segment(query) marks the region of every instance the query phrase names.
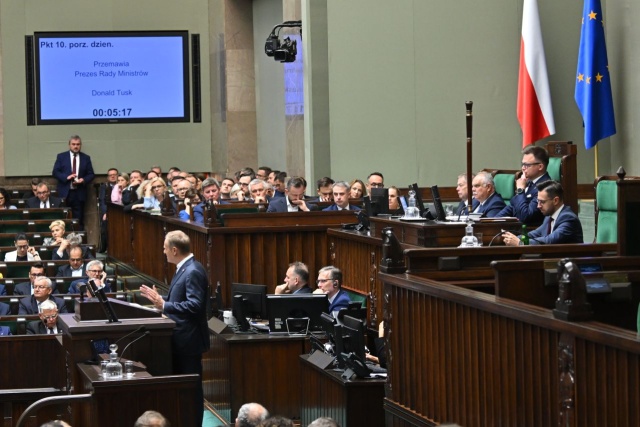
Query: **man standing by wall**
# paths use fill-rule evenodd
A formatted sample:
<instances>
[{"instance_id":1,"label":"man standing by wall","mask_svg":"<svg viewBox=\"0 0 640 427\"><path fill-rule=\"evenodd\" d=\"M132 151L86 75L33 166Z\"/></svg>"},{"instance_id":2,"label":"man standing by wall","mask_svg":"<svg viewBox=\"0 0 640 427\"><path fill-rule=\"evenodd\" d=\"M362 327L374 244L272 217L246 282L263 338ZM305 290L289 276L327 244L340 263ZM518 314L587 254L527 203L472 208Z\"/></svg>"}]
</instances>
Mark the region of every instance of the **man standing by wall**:
<instances>
[{"instance_id":1,"label":"man standing by wall","mask_svg":"<svg viewBox=\"0 0 640 427\"><path fill-rule=\"evenodd\" d=\"M208 289L208 279L205 270L201 264L195 260L190 250L190 239L183 231L170 231L166 236L164 243L164 253L169 263L176 264L176 272L169 288L167 296L160 296L155 287L151 288L144 285L140 287L141 293L153 303L156 308L160 310L176 323L172 338L173 368L174 374L198 374L202 380L202 353L209 349L209 337L206 312ZM194 409L197 415L197 419L202 420L204 407L202 384L200 380Z\"/></svg>"},{"instance_id":2,"label":"man standing by wall","mask_svg":"<svg viewBox=\"0 0 640 427\"><path fill-rule=\"evenodd\" d=\"M82 141L78 135L73 135L69 140L69 151L58 154L52 173L53 177L57 179L58 183L57 187L58 195L66 200L66 205L72 209L72 216L79 220L80 228L83 229L84 225L84 206L87 196L87 186L91 183L94 178L94 173L90 156L81 153Z\"/></svg>"}]
</instances>

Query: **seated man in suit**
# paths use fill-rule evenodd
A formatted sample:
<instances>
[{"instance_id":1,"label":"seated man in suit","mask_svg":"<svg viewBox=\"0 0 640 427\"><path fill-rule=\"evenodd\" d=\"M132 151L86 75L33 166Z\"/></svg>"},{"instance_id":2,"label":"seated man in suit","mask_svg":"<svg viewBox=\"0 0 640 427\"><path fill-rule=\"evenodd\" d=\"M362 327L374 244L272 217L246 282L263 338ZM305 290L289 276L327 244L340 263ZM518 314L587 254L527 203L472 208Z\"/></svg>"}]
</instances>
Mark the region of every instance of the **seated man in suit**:
<instances>
[{"instance_id":1,"label":"seated man in suit","mask_svg":"<svg viewBox=\"0 0 640 427\"><path fill-rule=\"evenodd\" d=\"M542 225L535 230L529 233L528 232L530 245L543 244L553 244L584 243L582 227L578 216L573 212L569 206L563 204L563 190L561 184L555 181L544 181L538 185L537 203L540 210L545 217ZM515 246L522 244L520 237L507 232L503 234L503 240L506 245Z\"/></svg>"},{"instance_id":2,"label":"seated man in suit","mask_svg":"<svg viewBox=\"0 0 640 427\"><path fill-rule=\"evenodd\" d=\"M340 211L344 210L353 211L358 211L361 209L357 206L349 204L350 190L350 185L345 181L339 181L332 185L332 197L334 204L322 210L325 211Z\"/></svg>"},{"instance_id":3,"label":"seated man in suit","mask_svg":"<svg viewBox=\"0 0 640 427\"><path fill-rule=\"evenodd\" d=\"M495 192L495 186L492 175L490 173L481 171L474 178L472 183L473 201L473 213L481 213L483 217L495 217L506 205L501 195Z\"/></svg>"},{"instance_id":4,"label":"seated man in suit","mask_svg":"<svg viewBox=\"0 0 640 427\"><path fill-rule=\"evenodd\" d=\"M314 293L325 293L328 297L329 305L328 312L337 318L337 315L340 310L348 307L350 300L347 292L341 289L341 285L343 280L343 276L341 270L333 266L326 266L319 270L317 282L318 288Z\"/></svg>"},{"instance_id":5,"label":"seated man in suit","mask_svg":"<svg viewBox=\"0 0 640 427\"><path fill-rule=\"evenodd\" d=\"M98 289L103 288L105 292L111 292L110 285L106 280L106 273L104 270L104 264L98 260L92 260L87 263L86 268L87 277L72 282L69 289L69 294L79 294L81 285L87 284L90 280L94 281ZM86 296L90 297L91 295L88 289Z\"/></svg>"},{"instance_id":6,"label":"seated man in suit","mask_svg":"<svg viewBox=\"0 0 640 427\"><path fill-rule=\"evenodd\" d=\"M22 199L26 201L27 200L33 197L37 197L37 189L38 185L42 182L41 178L37 177L31 179L31 191L27 191L22 195Z\"/></svg>"},{"instance_id":7,"label":"seated man in suit","mask_svg":"<svg viewBox=\"0 0 640 427\"><path fill-rule=\"evenodd\" d=\"M52 260L68 260L70 256L70 252L72 248L76 247L80 247L82 251L82 257L86 260L93 259L90 249L81 245L82 241L82 235L77 233L69 233L61 242L57 250L52 253Z\"/></svg>"},{"instance_id":8,"label":"seated man in suit","mask_svg":"<svg viewBox=\"0 0 640 427\"><path fill-rule=\"evenodd\" d=\"M458 197L461 200L455 211L455 215L459 216L466 216L469 214L468 203L468 188L467 177L466 173L458 175L456 189ZM472 181L474 177L475 179L475 175L472 175Z\"/></svg>"},{"instance_id":9,"label":"seated man in suit","mask_svg":"<svg viewBox=\"0 0 640 427\"><path fill-rule=\"evenodd\" d=\"M69 252L69 265L60 266L56 275L56 277L87 277L86 268L81 247L77 246L71 248Z\"/></svg>"},{"instance_id":10,"label":"seated man in suit","mask_svg":"<svg viewBox=\"0 0 640 427\"><path fill-rule=\"evenodd\" d=\"M287 183L285 193L285 197L275 197L269 205L267 212L287 212L310 211L318 209L316 205L306 203L304 199L307 183L303 177L291 177Z\"/></svg>"},{"instance_id":11,"label":"seated man in suit","mask_svg":"<svg viewBox=\"0 0 640 427\"><path fill-rule=\"evenodd\" d=\"M63 299L51 295L52 291L52 283L50 279L46 277L38 277L35 282L34 287L34 294L20 299L19 304L19 314L23 315L34 314L38 314L40 305L47 300L52 300L58 309L58 313L68 313Z\"/></svg>"},{"instance_id":12,"label":"seated man in suit","mask_svg":"<svg viewBox=\"0 0 640 427\"><path fill-rule=\"evenodd\" d=\"M34 291L34 285L37 278L45 276L45 266L41 262L37 262L32 265L30 269L29 276L30 281L17 284L14 288L13 295L19 295L26 296L33 295ZM55 292L55 285L54 283L52 291Z\"/></svg>"},{"instance_id":13,"label":"seated man in suit","mask_svg":"<svg viewBox=\"0 0 640 427\"><path fill-rule=\"evenodd\" d=\"M0 302L0 316L9 315L11 315L10 309L10 305L5 303Z\"/></svg>"},{"instance_id":14,"label":"seated man in suit","mask_svg":"<svg viewBox=\"0 0 640 427\"><path fill-rule=\"evenodd\" d=\"M308 284L309 276L309 272L307 266L301 262L295 262L290 264L285 276L284 284L278 285L275 289L275 294L306 294L311 293L311 289Z\"/></svg>"},{"instance_id":15,"label":"seated man in suit","mask_svg":"<svg viewBox=\"0 0 640 427\"><path fill-rule=\"evenodd\" d=\"M27 324L27 335L36 335L57 334L61 333L61 326L58 315L58 308L53 300L45 300L39 305L39 313L40 321L32 321Z\"/></svg>"},{"instance_id":16,"label":"seated man in suit","mask_svg":"<svg viewBox=\"0 0 640 427\"><path fill-rule=\"evenodd\" d=\"M249 202L256 203L267 203L271 200L267 193L267 183L259 178L255 178L249 183L249 187L250 199L246 200Z\"/></svg>"},{"instance_id":17,"label":"seated man in suit","mask_svg":"<svg viewBox=\"0 0 640 427\"><path fill-rule=\"evenodd\" d=\"M14 242L16 249L15 251L6 252L4 260L8 262L19 261L39 261L40 257L39 253L34 249L36 248L30 246L26 234L22 233L18 233L16 237Z\"/></svg>"},{"instance_id":18,"label":"seated man in suit","mask_svg":"<svg viewBox=\"0 0 640 427\"><path fill-rule=\"evenodd\" d=\"M45 182L40 182L37 187L36 196L31 198L27 199L26 204L27 208L58 208L63 206L62 200L59 198L54 196L50 196L50 190L48 184Z\"/></svg>"},{"instance_id":19,"label":"seated man in suit","mask_svg":"<svg viewBox=\"0 0 640 427\"><path fill-rule=\"evenodd\" d=\"M516 182L516 193L512 198L509 205L500 211L496 216L501 217L517 217L524 224L528 226L538 226L545 219L542 213L538 208L537 199L538 193L537 184L551 179L547 172L547 168L549 161L548 153L544 148L536 146L528 146L522 151L523 156L521 165L523 174Z\"/></svg>"},{"instance_id":20,"label":"seated man in suit","mask_svg":"<svg viewBox=\"0 0 640 427\"><path fill-rule=\"evenodd\" d=\"M129 175L129 184L126 188L122 190L122 204L125 206L130 204L137 200L137 195L136 191L143 180L142 172L138 170L133 170Z\"/></svg>"},{"instance_id":21,"label":"seated man in suit","mask_svg":"<svg viewBox=\"0 0 640 427\"><path fill-rule=\"evenodd\" d=\"M308 201L319 202L330 202L334 201L332 189L335 182L332 178L328 177L324 177L317 180L317 197L311 199Z\"/></svg>"},{"instance_id":22,"label":"seated man in suit","mask_svg":"<svg viewBox=\"0 0 640 427\"><path fill-rule=\"evenodd\" d=\"M215 204L220 204L220 185L215 178L208 178L203 181L202 186L204 200L199 204L194 207L194 221L200 224L204 224L204 213L205 205L209 202Z\"/></svg>"}]
</instances>

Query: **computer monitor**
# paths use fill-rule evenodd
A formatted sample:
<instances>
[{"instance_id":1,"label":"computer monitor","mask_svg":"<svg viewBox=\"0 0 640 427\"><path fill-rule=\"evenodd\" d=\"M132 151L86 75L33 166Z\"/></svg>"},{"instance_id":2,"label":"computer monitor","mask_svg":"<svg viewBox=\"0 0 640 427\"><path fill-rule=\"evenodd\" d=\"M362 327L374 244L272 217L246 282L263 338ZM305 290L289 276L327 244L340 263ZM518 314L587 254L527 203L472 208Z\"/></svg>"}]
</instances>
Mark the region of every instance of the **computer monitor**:
<instances>
[{"instance_id":1,"label":"computer monitor","mask_svg":"<svg viewBox=\"0 0 640 427\"><path fill-rule=\"evenodd\" d=\"M371 188L369 196L369 203L367 203L365 199L365 205L368 210L367 214L371 217L383 214L389 215L389 197L387 188Z\"/></svg>"},{"instance_id":2,"label":"computer monitor","mask_svg":"<svg viewBox=\"0 0 640 427\"><path fill-rule=\"evenodd\" d=\"M425 207L421 192L417 184L418 183L414 183L410 185L409 186L409 191L414 191L415 193L416 206L419 210L419 213L422 218L425 210L429 211Z\"/></svg>"},{"instance_id":3,"label":"computer monitor","mask_svg":"<svg viewBox=\"0 0 640 427\"><path fill-rule=\"evenodd\" d=\"M365 360L365 341L366 333L364 321L348 316L344 316L342 325L334 325L334 334L336 343L335 350L338 360L338 364L340 368L344 369L344 361L341 355L344 354L354 353L364 364Z\"/></svg>"},{"instance_id":4,"label":"computer monitor","mask_svg":"<svg viewBox=\"0 0 640 427\"><path fill-rule=\"evenodd\" d=\"M267 301L270 333L298 333L302 330L291 331L291 326L299 323L292 319L309 318L308 331L323 331L323 326L321 316L323 312L328 312L328 297L324 294L298 294L294 295L267 295ZM288 329L287 319L290 319Z\"/></svg>"},{"instance_id":5,"label":"computer monitor","mask_svg":"<svg viewBox=\"0 0 640 427\"><path fill-rule=\"evenodd\" d=\"M243 312L245 316L254 319L267 319L267 286L265 285L238 283L232 283L232 299L237 295L242 295Z\"/></svg>"},{"instance_id":6,"label":"computer monitor","mask_svg":"<svg viewBox=\"0 0 640 427\"><path fill-rule=\"evenodd\" d=\"M433 201L436 214L436 220L441 221L446 221L446 213L442 204L437 184L431 187Z\"/></svg>"}]
</instances>

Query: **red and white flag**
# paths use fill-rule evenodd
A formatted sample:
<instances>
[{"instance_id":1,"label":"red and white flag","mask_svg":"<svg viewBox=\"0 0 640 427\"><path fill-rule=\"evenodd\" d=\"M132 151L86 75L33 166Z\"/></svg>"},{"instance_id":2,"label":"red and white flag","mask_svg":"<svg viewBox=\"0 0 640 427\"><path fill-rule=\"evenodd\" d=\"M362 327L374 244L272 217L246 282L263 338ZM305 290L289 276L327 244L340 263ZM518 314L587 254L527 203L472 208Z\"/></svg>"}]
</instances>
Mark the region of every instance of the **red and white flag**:
<instances>
[{"instance_id":1,"label":"red and white flag","mask_svg":"<svg viewBox=\"0 0 640 427\"><path fill-rule=\"evenodd\" d=\"M537 0L524 0L523 9L522 32L519 71L518 97L517 104L517 116L521 126L523 134L522 146L524 147L555 133L555 128L543 42L541 32Z\"/></svg>"}]
</instances>

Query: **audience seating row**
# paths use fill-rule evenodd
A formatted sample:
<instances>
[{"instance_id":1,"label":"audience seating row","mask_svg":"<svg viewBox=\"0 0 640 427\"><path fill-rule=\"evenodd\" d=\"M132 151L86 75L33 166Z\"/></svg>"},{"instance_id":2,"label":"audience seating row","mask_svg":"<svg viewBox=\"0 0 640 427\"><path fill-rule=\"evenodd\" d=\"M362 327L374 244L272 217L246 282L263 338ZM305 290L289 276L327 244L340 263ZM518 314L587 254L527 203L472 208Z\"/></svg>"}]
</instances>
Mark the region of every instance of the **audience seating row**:
<instances>
[{"instance_id":1,"label":"audience seating row","mask_svg":"<svg viewBox=\"0 0 640 427\"><path fill-rule=\"evenodd\" d=\"M19 302L22 297L20 296L0 296L0 302L10 305L10 311L11 315L18 316L19 306ZM60 294L56 297L63 299L68 313L74 313L75 309L75 298L77 298L79 294ZM121 299L130 302L137 302L134 297L123 292L111 292L106 295L111 298ZM150 301L146 304L149 305ZM23 315L18 317L24 317ZM139 301L138 303L142 305Z\"/></svg>"},{"instance_id":2,"label":"audience seating row","mask_svg":"<svg viewBox=\"0 0 640 427\"><path fill-rule=\"evenodd\" d=\"M52 221L51 219L23 220L25 219L13 220L3 220L0 221L0 233L34 233L38 232L43 233L49 233L50 231L49 227ZM79 227L79 223L77 219L61 219L59 220L64 221L67 232L74 231Z\"/></svg>"},{"instance_id":3,"label":"audience seating row","mask_svg":"<svg viewBox=\"0 0 640 427\"><path fill-rule=\"evenodd\" d=\"M52 260L53 254L59 248L56 246L34 246L34 249L39 253L41 261L47 261ZM14 251L17 249L13 246L0 246L0 261L4 261L5 254L8 252ZM96 247L92 245L83 245L88 253L90 253L92 258L96 258Z\"/></svg>"},{"instance_id":4,"label":"audience seating row","mask_svg":"<svg viewBox=\"0 0 640 427\"><path fill-rule=\"evenodd\" d=\"M13 262L0 262L0 273L5 279L10 278L27 278L32 265L33 265L33 261L17 261ZM55 277L60 266L66 265L70 264L68 260L53 260L51 261L44 261L43 263L45 267L45 275L48 277Z\"/></svg>"},{"instance_id":5,"label":"audience seating row","mask_svg":"<svg viewBox=\"0 0 640 427\"><path fill-rule=\"evenodd\" d=\"M47 226L47 232L24 232L31 246L41 246L45 237L50 237L50 233ZM16 233L0 232L0 247L14 247L15 241ZM82 236L83 242L87 242L87 235L85 231L75 231L75 233Z\"/></svg>"},{"instance_id":6,"label":"audience seating row","mask_svg":"<svg viewBox=\"0 0 640 427\"><path fill-rule=\"evenodd\" d=\"M52 208L50 209L12 209L0 210L0 220L4 221L9 220L56 220L71 219L71 208Z\"/></svg>"},{"instance_id":7,"label":"audience seating row","mask_svg":"<svg viewBox=\"0 0 640 427\"><path fill-rule=\"evenodd\" d=\"M55 286L54 295L61 294L67 294L72 282L79 279L78 277L52 277L50 278ZM0 285L5 286L6 295L13 296L15 286L21 283L28 282L29 278L17 279L14 278L10 279L0 278ZM111 288L113 291L115 285L115 290L120 291L124 289L123 282L118 280L116 276L111 275L106 277L106 280L112 282Z\"/></svg>"}]
</instances>

